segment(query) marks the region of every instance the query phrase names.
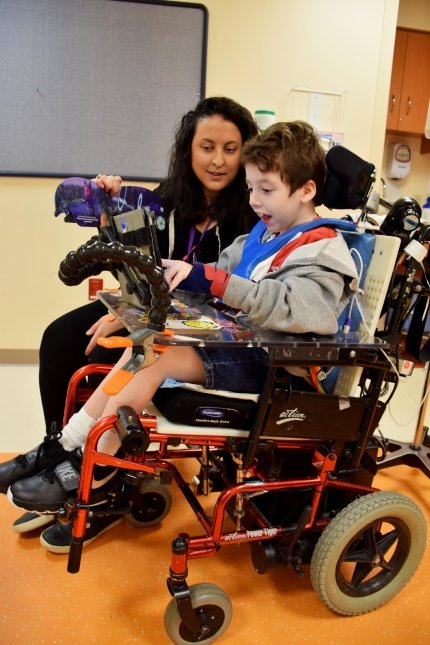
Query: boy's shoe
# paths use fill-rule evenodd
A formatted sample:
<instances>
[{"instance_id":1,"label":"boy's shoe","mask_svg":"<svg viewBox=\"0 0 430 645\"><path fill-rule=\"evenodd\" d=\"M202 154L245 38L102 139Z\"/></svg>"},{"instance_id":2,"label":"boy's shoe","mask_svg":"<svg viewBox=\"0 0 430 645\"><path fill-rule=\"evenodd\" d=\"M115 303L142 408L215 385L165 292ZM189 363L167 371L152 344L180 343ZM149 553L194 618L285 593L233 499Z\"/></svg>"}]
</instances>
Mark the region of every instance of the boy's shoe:
<instances>
[{"instance_id":1,"label":"boy's shoe","mask_svg":"<svg viewBox=\"0 0 430 645\"><path fill-rule=\"evenodd\" d=\"M60 554L69 553L72 536L72 523L65 524L59 521L52 526L44 530L40 536L40 542L47 550L53 553ZM89 517L83 540L83 546L89 544L99 536L122 521L123 516L113 515L95 517Z\"/></svg>"},{"instance_id":2,"label":"boy's shoe","mask_svg":"<svg viewBox=\"0 0 430 645\"><path fill-rule=\"evenodd\" d=\"M45 436L44 441L38 446L32 450L26 453L0 464L0 493L6 493L8 489L13 483L22 479L27 478L39 473L47 468L55 466L68 458L70 453L64 449L58 441L61 437L61 432L53 432Z\"/></svg>"},{"instance_id":3,"label":"boy's shoe","mask_svg":"<svg viewBox=\"0 0 430 645\"><path fill-rule=\"evenodd\" d=\"M32 531L52 523L56 521L58 515L50 514L40 514L33 512L26 512L18 518L12 525L12 530L16 533L21 534Z\"/></svg>"},{"instance_id":4,"label":"boy's shoe","mask_svg":"<svg viewBox=\"0 0 430 645\"><path fill-rule=\"evenodd\" d=\"M55 513L62 507L68 499L75 496L79 485L80 471L82 460L82 449L76 449L69 453L69 459L57 465L53 468L49 468L34 476L15 482L9 489L7 494L10 502L15 505L28 511L35 511L39 513ZM117 469L109 466L94 466L90 504L99 504L107 501L109 492L117 489L122 481Z\"/></svg>"}]
</instances>

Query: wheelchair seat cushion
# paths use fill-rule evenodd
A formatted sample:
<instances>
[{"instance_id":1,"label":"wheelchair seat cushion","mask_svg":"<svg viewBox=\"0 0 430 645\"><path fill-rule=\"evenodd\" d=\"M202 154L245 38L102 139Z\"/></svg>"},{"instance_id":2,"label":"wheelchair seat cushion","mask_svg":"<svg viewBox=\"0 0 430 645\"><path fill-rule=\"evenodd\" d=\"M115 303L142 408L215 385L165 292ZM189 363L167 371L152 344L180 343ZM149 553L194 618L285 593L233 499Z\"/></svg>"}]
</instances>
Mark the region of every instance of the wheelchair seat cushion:
<instances>
[{"instance_id":1,"label":"wheelchair seat cushion","mask_svg":"<svg viewBox=\"0 0 430 645\"><path fill-rule=\"evenodd\" d=\"M173 423L217 428L221 427L241 429L249 428L257 407L257 402L250 397L239 398L243 395L238 394L238 398L234 398L228 393L214 396L212 392L196 391L182 387L160 388L153 397L153 402L167 420Z\"/></svg>"}]
</instances>

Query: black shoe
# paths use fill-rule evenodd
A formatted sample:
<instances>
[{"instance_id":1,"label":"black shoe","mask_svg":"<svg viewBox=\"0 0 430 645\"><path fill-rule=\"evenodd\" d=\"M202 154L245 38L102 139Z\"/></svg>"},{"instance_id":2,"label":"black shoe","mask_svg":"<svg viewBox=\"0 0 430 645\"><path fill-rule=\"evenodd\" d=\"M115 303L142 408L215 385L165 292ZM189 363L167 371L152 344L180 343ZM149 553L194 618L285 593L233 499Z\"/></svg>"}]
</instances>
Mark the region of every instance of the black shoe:
<instances>
[{"instance_id":1,"label":"black shoe","mask_svg":"<svg viewBox=\"0 0 430 645\"><path fill-rule=\"evenodd\" d=\"M40 542L47 550L53 553L60 554L69 553L72 536L72 523L65 524L59 521L57 523L43 531L40 536ZM124 516L114 515L109 515L105 516L96 516L89 518L86 527L83 542L83 546L87 545L108 530L119 524L122 520Z\"/></svg>"},{"instance_id":2,"label":"black shoe","mask_svg":"<svg viewBox=\"0 0 430 645\"><path fill-rule=\"evenodd\" d=\"M70 453L64 449L58 441L61 436L61 432L53 432L45 437L43 442L39 446L24 454L19 455L11 460L0 464L0 493L6 493L8 489L13 483L22 479L30 477L50 467L53 467L67 459Z\"/></svg>"},{"instance_id":3,"label":"black shoe","mask_svg":"<svg viewBox=\"0 0 430 645\"><path fill-rule=\"evenodd\" d=\"M32 531L45 526L45 527L49 524L51 524L57 520L57 515L51 514L40 514L33 512L26 512L18 518L12 525L12 530L16 533L21 534Z\"/></svg>"},{"instance_id":4,"label":"black shoe","mask_svg":"<svg viewBox=\"0 0 430 645\"><path fill-rule=\"evenodd\" d=\"M69 453L69 459L52 468L47 469L36 475L16 482L10 487L7 494L10 502L15 505L28 511L35 511L41 513L55 513L63 506L68 499L75 496L79 485L80 471L82 460L82 453L80 449L76 449ZM109 492L117 488L122 481L117 469L107 466L94 466L92 488L90 504L99 504L107 501Z\"/></svg>"}]
</instances>

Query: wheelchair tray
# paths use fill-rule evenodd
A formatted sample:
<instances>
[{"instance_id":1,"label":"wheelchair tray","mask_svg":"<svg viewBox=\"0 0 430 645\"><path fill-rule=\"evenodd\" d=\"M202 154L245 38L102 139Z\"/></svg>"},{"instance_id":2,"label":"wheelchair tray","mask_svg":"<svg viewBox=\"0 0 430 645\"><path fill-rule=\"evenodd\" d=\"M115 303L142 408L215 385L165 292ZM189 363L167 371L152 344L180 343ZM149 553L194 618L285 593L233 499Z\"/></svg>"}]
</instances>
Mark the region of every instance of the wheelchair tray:
<instances>
[{"instance_id":1,"label":"wheelchair tray","mask_svg":"<svg viewBox=\"0 0 430 645\"><path fill-rule=\"evenodd\" d=\"M214 323L210 328L206 325L199 329L194 325L186 332L184 325L177 329L170 329L171 335L167 337L161 334L155 335L154 342L166 345L181 345L245 347L262 347L274 349L273 362L279 365L341 365L353 365L361 361L375 363L379 349L389 349L389 344L383 339L373 337L361 332L351 332L347 334L340 332L331 336L322 336L310 334L292 335L251 326L243 317L232 320L223 313L203 303L196 296L196 306L191 301L186 303L188 309L195 313L195 317L210 318ZM134 306L123 299L119 292L98 292L97 296L108 309L124 326L130 333L145 328L148 315L147 309Z\"/></svg>"}]
</instances>

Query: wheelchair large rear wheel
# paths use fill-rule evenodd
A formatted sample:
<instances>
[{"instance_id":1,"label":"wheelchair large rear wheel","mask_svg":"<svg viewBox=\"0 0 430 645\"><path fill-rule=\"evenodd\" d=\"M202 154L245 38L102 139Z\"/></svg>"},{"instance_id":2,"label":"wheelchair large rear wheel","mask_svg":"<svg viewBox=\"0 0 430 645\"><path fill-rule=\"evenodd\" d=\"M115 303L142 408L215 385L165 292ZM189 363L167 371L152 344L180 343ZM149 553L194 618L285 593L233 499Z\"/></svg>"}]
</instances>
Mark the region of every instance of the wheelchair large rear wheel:
<instances>
[{"instance_id":1,"label":"wheelchair large rear wheel","mask_svg":"<svg viewBox=\"0 0 430 645\"><path fill-rule=\"evenodd\" d=\"M206 633L196 635L183 623L178 611L174 597L170 602L165 610L164 622L166 633L175 645L186 645L193 643L208 645L219 638L229 626L232 615L232 607L230 599L222 589L214 584L203 583L190 586L191 601L195 612L206 629Z\"/></svg>"},{"instance_id":2,"label":"wheelchair large rear wheel","mask_svg":"<svg viewBox=\"0 0 430 645\"><path fill-rule=\"evenodd\" d=\"M150 527L161 522L167 515L170 511L172 504L172 499L170 491L166 485L154 480L144 480L139 487L139 497L132 500L130 504L130 513L125 516L127 520L135 526L143 528Z\"/></svg>"},{"instance_id":3,"label":"wheelchair large rear wheel","mask_svg":"<svg viewBox=\"0 0 430 645\"><path fill-rule=\"evenodd\" d=\"M426 544L426 523L422 512L412 500L400 493L380 491L361 497L347 506L332 520L317 542L311 561L311 579L314 590L326 606L337 613L350 616L369 612L386 603L401 591L415 572L422 558Z\"/></svg>"}]
</instances>

